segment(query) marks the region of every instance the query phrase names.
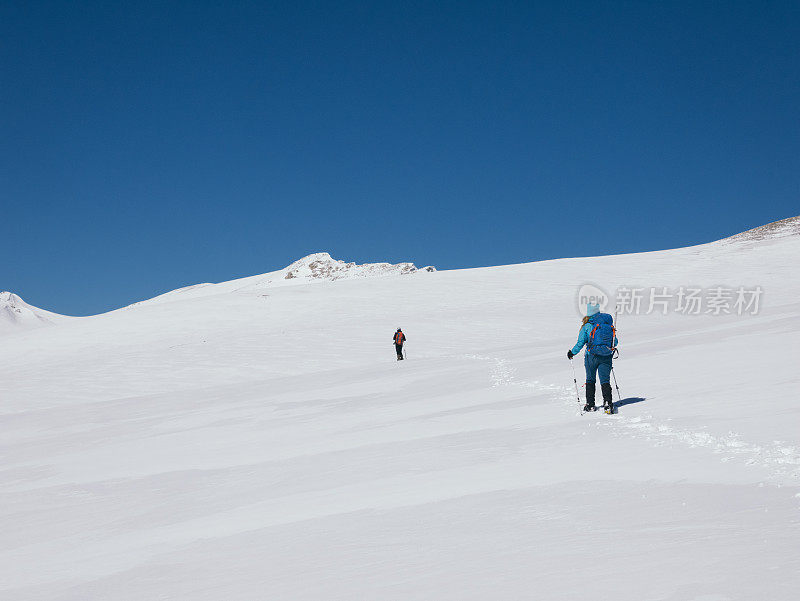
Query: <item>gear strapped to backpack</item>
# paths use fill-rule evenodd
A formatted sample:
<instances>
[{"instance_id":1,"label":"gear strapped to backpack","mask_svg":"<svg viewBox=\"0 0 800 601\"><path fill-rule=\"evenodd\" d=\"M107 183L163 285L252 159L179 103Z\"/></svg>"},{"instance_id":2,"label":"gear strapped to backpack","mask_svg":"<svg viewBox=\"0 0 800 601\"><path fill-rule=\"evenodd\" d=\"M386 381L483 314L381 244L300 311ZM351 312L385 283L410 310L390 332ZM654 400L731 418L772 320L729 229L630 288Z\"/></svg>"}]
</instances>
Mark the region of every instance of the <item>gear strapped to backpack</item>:
<instances>
[{"instance_id":1,"label":"gear strapped to backpack","mask_svg":"<svg viewBox=\"0 0 800 601\"><path fill-rule=\"evenodd\" d=\"M614 345L616 334L612 316L604 313L597 313L591 317L590 321L594 326L588 337L587 347L589 352L596 355L605 356L613 355L616 349Z\"/></svg>"}]
</instances>

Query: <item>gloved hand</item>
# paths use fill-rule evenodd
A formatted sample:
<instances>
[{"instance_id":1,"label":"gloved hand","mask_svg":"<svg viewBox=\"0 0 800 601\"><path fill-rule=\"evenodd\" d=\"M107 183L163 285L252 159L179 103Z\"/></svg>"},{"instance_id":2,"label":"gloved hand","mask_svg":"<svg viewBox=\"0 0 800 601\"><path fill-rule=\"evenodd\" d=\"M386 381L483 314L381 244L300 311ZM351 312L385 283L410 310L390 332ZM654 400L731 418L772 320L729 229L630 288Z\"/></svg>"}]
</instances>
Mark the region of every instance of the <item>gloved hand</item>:
<instances>
[{"instance_id":1,"label":"gloved hand","mask_svg":"<svg viewBox=\"0 0 800 601\"><path fill-rule=\"evenodd\" d=\"M570 350L567 351L567 358L571 361L574 356L570 348Z\"/></svg>"}]
</instances>

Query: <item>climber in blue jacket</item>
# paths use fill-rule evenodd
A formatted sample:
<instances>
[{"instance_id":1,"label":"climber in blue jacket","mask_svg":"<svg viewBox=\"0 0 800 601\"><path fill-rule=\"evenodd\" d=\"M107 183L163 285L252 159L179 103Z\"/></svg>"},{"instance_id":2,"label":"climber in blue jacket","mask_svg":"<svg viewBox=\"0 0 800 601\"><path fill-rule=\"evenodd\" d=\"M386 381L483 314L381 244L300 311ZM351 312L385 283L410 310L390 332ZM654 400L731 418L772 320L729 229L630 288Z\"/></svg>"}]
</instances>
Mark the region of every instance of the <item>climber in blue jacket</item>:
<instances>
[{"instance_id":1,"label":"climber in blue jacket","mask_svg":"<svg viewBox=\"0 0 800 601\"><path fill-rule=\"evenodd\" d=\"M618 342L612 316L605 313L601 313L599 305L588 303L587 308L587 315L583 319L577 342L573 348L567 351L567 357L571 360L585 345L584 362L586 373L586 404L583 411L591 411L595 409L596 376L599 375L603 399L605 408L610 409L613 403L612 392L610 381L613 357L617 349Z\"/></svg>"}]
</instances>

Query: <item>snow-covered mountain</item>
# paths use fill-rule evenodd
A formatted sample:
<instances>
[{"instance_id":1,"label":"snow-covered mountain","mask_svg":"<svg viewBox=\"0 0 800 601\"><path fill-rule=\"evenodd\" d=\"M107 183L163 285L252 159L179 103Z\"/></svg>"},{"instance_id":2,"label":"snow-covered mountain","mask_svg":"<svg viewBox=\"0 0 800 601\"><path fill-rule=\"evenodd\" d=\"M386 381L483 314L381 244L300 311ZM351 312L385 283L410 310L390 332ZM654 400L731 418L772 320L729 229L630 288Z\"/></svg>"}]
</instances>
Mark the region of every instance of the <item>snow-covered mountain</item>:
<instances>
[{"instance_id":1,"label":"snow-covered mountain","mask_svg":"<svg viewBox=\"0 0 800 601\"><path fill-rule=\"evenodd\" d=\"M67 317L38 308L27 303L17 295L9 291L0 292L0 335L35 328L54 325L67 319Z\"/></svg>"},{"instance_id":2,"label":"snow-covered mountain","mask_svg":"<svg viewBox=\"0 0 800 601\"><path fill-rule=\"evenodd\" d=\"M800 235L800 216L796 216L767 224L738 234L726 239L726 241L733 242L757 242L782 238L784 237Z\"/></svg>"},{"instance_id":3,"label":"snow-covered mountain","mask_svg":"<svg viewBox=\"0 0 800 601\"><path fill-rule=\"evenodd\" d=\"M410 262L396 264L384 263L360 264L334 259L326 252L312 254L295 261L284 269L259 275L246 277L217 284L204 283L185 287L160 295L152 299L135 303L131 307L141 305L235 292L247 293L280 286L305 284L317 282L330 282L338 280L406 275L419 272L431 273L437 271L433 266L418 268Z\"/></svg>"},{"instance_id":4,"label":"snow-covered mountain","mask_svg":"<svg viewBox=\"0 0 800 601\"><path fill-rule=\"evenodd\" d=\"M800 586L800 371L800 280L797 273L800 239L782 224L749 236L675 250L376 278L351 277L320 285L312 275L335 272L306 263L264 276L172 292L172 302L148 302L123 310L20 333L0 349L0 598L58 601L97 599L247 600L432 599L794 600ZM565 358L580 328L579 293L588 284L619 302L618 415L579 414L583 362ZM407 361L397 362L390 340L397 325L408 335Z\"/></svg>"},{"instance_id":5,"label":"snow-covered mountain","mask_svg":"<svg viewBox=\"0 0 800 601\"><path fill-rule=\"evenodd\" d=\"M379 263L358 265L352 262L348 263L341 260L335 260L326 252L309 255L293 263L279 273L283 273L283 279L321 280L334 281L344 279L367 277L377 277L395 275L405 275L419 271L413 263L401 263L397 264ZM428 265L421 270L429 273L436 271L434 267Z\"/></svg>"}]
</instances>

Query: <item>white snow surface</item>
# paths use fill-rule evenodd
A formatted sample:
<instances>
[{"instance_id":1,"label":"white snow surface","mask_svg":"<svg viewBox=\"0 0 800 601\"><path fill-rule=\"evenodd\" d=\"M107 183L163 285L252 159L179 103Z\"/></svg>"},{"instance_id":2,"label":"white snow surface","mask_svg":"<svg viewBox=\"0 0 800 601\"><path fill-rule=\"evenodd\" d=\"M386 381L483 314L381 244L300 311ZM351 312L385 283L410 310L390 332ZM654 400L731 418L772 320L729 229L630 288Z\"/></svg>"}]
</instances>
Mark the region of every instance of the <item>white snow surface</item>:
<instances>
[{"instance_id":1,"label":"white snow surface","mask_svg":"<svg viewBox=\"0 0 800 601\"><path fill-rule=\"evenodd\" d=\"M265 278L174 292L172 302L152 302L6 337L0 351L0 598L10 600L469 600L473 599L668 600L794 600L800 587L800 320L799 235L762 236L674 250L617 256L558 260L501 267L265 286ZM567 353L578 332L577 288L588 281L612 292L618 287L761 287L764 291L758 315L624 314L618 322L621 353L614 367L623 399L618 415L580 414ZM396 362L390 338L398 324L408 336L407 361ZM581 382L582 361L572 361Z\"/></svg>"}]
</instances>

